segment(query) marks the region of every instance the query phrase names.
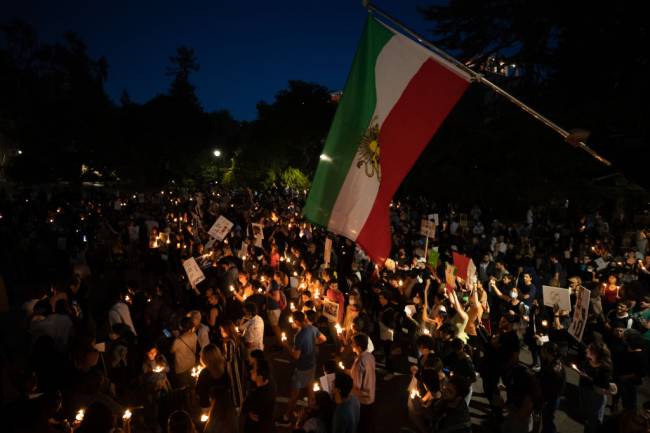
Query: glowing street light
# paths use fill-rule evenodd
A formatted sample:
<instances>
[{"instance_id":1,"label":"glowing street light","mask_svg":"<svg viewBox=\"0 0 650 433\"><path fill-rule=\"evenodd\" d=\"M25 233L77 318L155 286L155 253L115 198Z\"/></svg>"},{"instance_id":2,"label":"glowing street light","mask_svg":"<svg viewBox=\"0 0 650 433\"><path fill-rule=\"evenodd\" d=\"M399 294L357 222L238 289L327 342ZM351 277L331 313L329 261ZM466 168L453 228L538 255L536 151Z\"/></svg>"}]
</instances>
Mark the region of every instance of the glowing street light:
<instances>
[{"instance_id":1,"label":"glowing street light","mask_svg":"<svg viewBox=\"0 0 650 433\"><path fill-rule=\"evenodd\" d=\"M219 149L215 149L213 152L213 155L218 158L222 155L222 153Z\"/></svg>"}]
</instances>

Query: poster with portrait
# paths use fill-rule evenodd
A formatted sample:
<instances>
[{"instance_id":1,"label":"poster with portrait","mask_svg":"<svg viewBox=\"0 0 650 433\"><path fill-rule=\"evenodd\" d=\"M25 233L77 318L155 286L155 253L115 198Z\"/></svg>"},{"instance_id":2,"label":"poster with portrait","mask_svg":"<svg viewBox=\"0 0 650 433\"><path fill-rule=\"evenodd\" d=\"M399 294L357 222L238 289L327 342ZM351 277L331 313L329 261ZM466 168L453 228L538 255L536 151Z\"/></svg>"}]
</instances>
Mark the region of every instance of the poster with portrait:
<instances>
[{"instance_id":1,"label":"poster with portrait","mask_svg":"<svg viewBox=\"0 0 650 433\"><path fill-rule=\"evenodd\" d=\"M568 289L550 286L543 285L543 298L545 306L552 307L556 304L558 304L559 308L567 311L571 311L570 293Z\"/></svg>"},{"instance_id":2,"label":"poster with portrait","mask_svg":"<svg viewBox=\"0 0 650 433\"><path fill-rule=\"evenodd\" d=\"M194 287L205 279L205 276L196 261L193 257L183 261L183 266L188 278L190 284Z\"/></svg>"},{"instance_id":3,"label":"poster with portrait","mask_svg":"<svg viewBox=\"0 0 650 433\"><path fill-rule=\"evenodd\" d=\"M582 287L576 294L576 300L573 317L567 332L574 337L577 341L581 341L587 321L589 309L590 297L591 291Z\"/></svg>"},{"instance_id":4,"label":"poster with portrait","mask_svg":"<svg viewBox=\"0 0 650 433\"><path fill-rule=\"evenodd\" d=\"M262 248L262 242L264 238L263 227L263 225L258 223L252 223L251 226L253 234L254 242L254 246L260 248Z\"/></svg>"},{"instance_id":5,"label":"poster with portrait","mask_svg":"<svg viewBox=\"0 0 650 433\"><path fill-rule=\"evenodd\" d=\"M233 223L222 215L220 215L210 229L209 228L208 234L219 241L223 241L230 231L234 225Z\"/></svg>"},{"instance_id":6,"label":"poster with portrait","mask_svg":"<svg viewBox=\"0 0 650 433\"><path fill-rule=\"evenodd\" d=\"M339 309L339 304L330 300L325 298L322 303L323 308L322 312L323 316L327 318L329 322L334 323L338 321Z\"/></svg>"}]
</instances>

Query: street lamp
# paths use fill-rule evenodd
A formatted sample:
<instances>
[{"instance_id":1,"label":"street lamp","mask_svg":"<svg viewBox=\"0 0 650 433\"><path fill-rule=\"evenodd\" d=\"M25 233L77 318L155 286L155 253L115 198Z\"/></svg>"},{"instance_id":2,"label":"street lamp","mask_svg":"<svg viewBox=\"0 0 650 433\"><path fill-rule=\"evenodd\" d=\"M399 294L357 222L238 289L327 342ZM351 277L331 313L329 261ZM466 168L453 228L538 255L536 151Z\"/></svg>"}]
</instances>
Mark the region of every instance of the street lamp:
<instances>
[{"instance_id":1,"label":"street lamp","mask_svg":"<svg viewBox=\"0 0 650 433\"><path fill-rule=\"evenodd\" d=\"M219 149L215 149L213 152L213 155L218 158L220 157L222 153L221 152Z\"/></svg>"}]
</instances>

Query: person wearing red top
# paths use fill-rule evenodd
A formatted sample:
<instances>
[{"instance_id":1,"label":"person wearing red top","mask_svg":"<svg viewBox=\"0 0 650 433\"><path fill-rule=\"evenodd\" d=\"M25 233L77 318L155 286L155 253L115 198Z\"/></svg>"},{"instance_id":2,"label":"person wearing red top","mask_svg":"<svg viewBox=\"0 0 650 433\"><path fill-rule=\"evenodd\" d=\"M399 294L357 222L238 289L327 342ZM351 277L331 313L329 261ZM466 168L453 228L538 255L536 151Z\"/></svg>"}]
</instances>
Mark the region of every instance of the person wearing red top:
<instances>
[{"instance_id":1,"label":"person wearing red top","mask_svg":"<svg viewBox=\"0 0 650 433\"><path fill-rule=\"evenodd\" d=\"M345 299L344 295L338 288L338 282L334 281L330 281L328 289L326 295L328 300L335 302L339 305L338 314L338 318L337 320L339 324L343 323L345 311Z\"/></svg>"},{"instance_id":2,"label":"person wearing red top","mask_svg":"<svg viewBox=\"0 0 650 433\"><path fill-rule=\"evenodd\" d=\"M620 286L617 285L617 277L614 275L610 275L607 282L602 284L601 289L601 295L604 299L603 298L603 303L604 311L606 314L614 308L620 299L619 294Z\"/></svg>"}]
</instances>

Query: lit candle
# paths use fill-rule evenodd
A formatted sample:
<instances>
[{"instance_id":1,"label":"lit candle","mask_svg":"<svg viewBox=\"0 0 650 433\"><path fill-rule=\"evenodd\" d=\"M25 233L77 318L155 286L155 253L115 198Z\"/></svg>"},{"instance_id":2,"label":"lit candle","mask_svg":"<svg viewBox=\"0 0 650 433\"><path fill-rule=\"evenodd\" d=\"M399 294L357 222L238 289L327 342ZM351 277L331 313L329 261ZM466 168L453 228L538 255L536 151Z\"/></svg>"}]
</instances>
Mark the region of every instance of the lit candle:
<instances>
[{"instance_id":1,"label":"lit candle","mask_svg":"<svg viewBox=\"0 0 650 433\"><path fill-rule=\"evenodd\" d=\"M294 271L293 274L293 276L298 276L298 275L297 271Z\"/></svg>"},{"instance_id":2,"label":"lit candle","mask_svg":"<svg viewBox=\"0 0 650 433\"><path fill-rule=\"evenodd\" d=\"M132 415L132 412L128 409L126 409L123 414L123 420L127 421L131 419Z\"/></svg>"},{"instance_id":3,"label":"lit candle","mask_svg":"<svg viewBox=\"0 0 650 433\"><path fill-rule=\"evenodd\" d=\"M548 321L546 320L542 320L541 325L542 323L543 328L544 327L548 326Z\"/></svg>"},{"instance_id":4,"label":"lit candle","mask_svg":"<svg viewBox=\"0 0 650 433\"><path fill-rule=\"evenodd\" d=\"M403 285L403 280L400 279L398 282L399 287L402 287Z\"/></svg>"},{"instance_id":5,"label":"lit candle","mask_svg":"<svg viewBox=\"0 0 650 433\"><path fill-rule=\"evenodd\" d=\"M413 399L420 397L420 394L418 390L411 390L410 394L410 398Z\"/></svg>"},{"instance_id":6,"label":"lit candle","mask_svg":"<svg viewBox=\"0 0 650 433\"><path fill-rule=\"evenodd\" d=\"M338 366L340 369L344 370L345 368L345 367L342 361L339 361Z\"/></svg>"},{"instance_id":7,"label":"lit candle","mask_svg":"<svg viewBox=\"0 0 650 433\"><path fill-rule=\"evenodd\" d=\"M237 333L240 333L240 330L238 326L236 326L235 329Z\"/></svg>"},{"instance_id":8,"label":"lit candle","mask_svg":"<svg viewBox=\"0 0 650 433\"><path fill-rule=\"evenodd\" d=\"M233 292L235 291L234 286L230 285L229 288L230 291Z\"/></svg>"},{"instance_id":9,"label":"lit candle","mask_svg":"<svg viewBox=\"0 0 650 433\"><path fill-rule=\"evenodd\" d=\"M281 341L283 341L283 342L287 340L286 333L284 332L282 332L281 337Z\"/></svg>"},{"instance_id":10,"label":"lit candle","mask_svg":"<svg viewBox=\"0 0 650 433\"><path fill-rule=\"evenodd\" d=\"M291 325L294 321L293 322L293 317L291 316L289 316L288 321Z\"/></svg>"},{"instance_id":11,"label":"lit candle","mask_svg":"<svg viewBox=\"0 0 650 433\"><path fill-rule=\"evenodd\" d=\"M83 409L79 409L75 417L75 420L80 422L83 421L85 414L85 410Z\"/></svg>"},{"instance_id":12,"label":"lit candle","mask_svg":"<svg viewBox=\"0 0 650 433\"><path fill-rule=\"evenodd\" d=\"M423 334L426 335L430 335L430 331L426 328L423 329Z\"/></svg>"},{"instance_id":13,"label":"lit candle","mask_svg":"<svg viewBox=\"0 0 650 433\"><path fill-rule=\"evenodd\" d=\"M258 293L262 293L263 291L263 289L262 288L258 288Z\"/></svg>"},{"instance_id":14,"label":"lit candle","mask_svg":"<svg viewBox=\"0 0 650 433\"><path fill-rule=\"evenodd\" d=\"M291 311L295 311L295 304L292 302L291 301L290 306Z\"/></svg>"},{"instance_id":15,"label":"lit candle","mask_svg":"<svg viewBox=\"0 0 650 433\"><path fill-rule=\"evenodd\" d=\"M156 373L160 373L164 371L164 367L159 365L157 365L157 366L153 368L153 372Z\"/></svg>"},{"instance_id":16,"label":"lit candle","mask_svg":"<svg viewBox=\"0 0 650 433\"><path fill-rule=\"evenodd\" d=\"M202 414L200 420L202 423L206 423L209 419L209 416L206 414Z\"/></svg>"},{"instance_id":17,"label":"lit candle","mask_svg":"<svg viewBox=\"0 0 650 433\"><path fill-rule=\"evenodd\" d=\"M191 376L198 379L199 376L201 371L203 370L203 367L201 366L196 366L192 368L191 372Z\"/></svg>"},{"instance_id":18,"label":"lit candle","mask_svg":"<svg viewBox=\"0 0 650 433\"><path fill-rule=\"evenodd\" d=\"M340 335L341 334L343 330L340 324L338 323L336 323L335 328L338 335Z\"/></svg>"},{"instance_id":19,"label":"lit candle","mask_svg":"<svg viewBox=\"0 0 650 433\"><path fill-rule=\"evenodd\" d=\"M316 392L320 391L321 388L320 387L318 383L316 382L314 382L313 387L313 391Z\"/></svg>"}]
</instances>

